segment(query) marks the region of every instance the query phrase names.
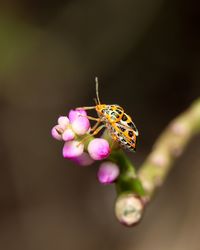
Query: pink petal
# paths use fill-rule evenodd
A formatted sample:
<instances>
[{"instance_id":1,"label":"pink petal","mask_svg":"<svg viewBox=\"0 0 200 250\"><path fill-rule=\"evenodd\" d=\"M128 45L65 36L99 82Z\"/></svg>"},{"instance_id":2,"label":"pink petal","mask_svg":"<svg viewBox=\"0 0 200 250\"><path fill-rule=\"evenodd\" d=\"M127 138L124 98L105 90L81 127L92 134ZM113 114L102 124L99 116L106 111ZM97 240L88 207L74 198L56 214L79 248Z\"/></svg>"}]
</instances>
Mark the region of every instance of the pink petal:
<instances>
[{"instance_id":1,"label":"pink petal","mask_svg":"<svg viewBox=\"0 0 200 250\"><path fill-rule=\"evenodd\" d=\"M84 135L89 129L90 127L90 123L87 117L84 117L88 115L87 114L84 110L71 110L69 113L69 118L72 128L76 134L80 135Z\"/></svg>"},{"instance_id":2,"label":"pink petal","mask_svg":"<svg viewBox=\"0 0 200 250\"><path fill-rule=\"evenodd\" d=\"M95 160L101 160L107 158L110 154L110 147L108 142L104 139L100 138L95 138L97 139L93 139L89 144L88 147L88 151L91 157Z\"/></svg>"},{"instance_id":3,"label":"pink petal","mask_svg":"<svg viewBox=\"0 0 200 250\"><path fill-rule=\"evenodd\" d=\"M73 131L72 130L68 128L69 129L66 129L62 135L62 139L65 141L69 141L74 139L75 135Z\"/></svg>"},{"instance_id":4,"label":"pink petal","mask_svg":"<svg viewBox=\"0 0 200 250\"><path fill-rule=\"evenodd\" d=\"M114 182L117 178L118 177L120 172L119 169L119 168L115 163L107 161L108 162L105 162L101 164L97 174L98 179L100 183L105 184L110 184Z\"/></svg>"},{"instance_id":5,"label":"pink petal","mask_svg":"<svg viewBox=\"0 0 200 250\"><path fill-rule=\"evenodd\" d=\"M78 110L70 110L69 114L69 118L70 122L74 122L77 118L77 116L82 115L83 116L87 116L87 115L86 111L81 109L76 109Z\"/></svg>"},{"instance_id":6,"label":"pink petal","mask_svg":"<svg viewBox=\"0 0 200 250\"><path fill-rule=\"evenodd\" d=\"M94 161L89 155L88 153L84 152L83 153L83 154L79 156L72 159L74 162L81 166L87 166L91 165Z\"/></svg>"},{"instance_id":7,"label":"pink petal","mask_svg":"<svg viewBox=\"0 0 200 250\"><path fill-rule=\"evenodd\" d=\"M51 134L54 139L59 140L61 141L62 139L63 128L59 125L57 125L53 127L51 131Z\"/></svg>"},{"instance_id":8,"label":"pink petal","mask_svg":"<svg viewBox=\"0 0 200 250\"><path fill-rule=\"evenodd\" d=\"M63 157L66 158L73 158L79 156L83 153L84 147L83 143L79 144L79 141L67 141L69 142L65 142L63 149Z\"/></svg>"},{"instance_id":9,"label":"pink petal","mask_svg":"<svg viewBox=\"0 0 200 250\"><path fill-rule=\"evenodd\" d=\"M58 119L58 124L64 129L68 126L69 122L69 120L67 116L60 116Z\"/></svg>"}]
</instances>

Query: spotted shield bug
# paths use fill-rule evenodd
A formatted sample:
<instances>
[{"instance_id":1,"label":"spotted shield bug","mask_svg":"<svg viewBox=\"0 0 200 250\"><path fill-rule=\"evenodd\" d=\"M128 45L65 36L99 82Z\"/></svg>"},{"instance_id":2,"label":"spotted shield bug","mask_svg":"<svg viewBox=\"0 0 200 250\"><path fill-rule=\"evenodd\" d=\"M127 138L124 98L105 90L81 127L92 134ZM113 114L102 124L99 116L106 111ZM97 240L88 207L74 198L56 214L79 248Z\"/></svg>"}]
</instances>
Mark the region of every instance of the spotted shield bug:
<instances>
[{"instance_id":1,"label":"spotted shield bug","mask_svg":"<svg viewBox=\"0 0 200 250\"><path fill-rule=\"evenodd\" d=\"M95 103L96 101L96 106L86 107L81 107L77 109L81 109L88 110L95 109L98 115L98 119L90 116L86 116L91 120L95 120L96 124L92 127L90 131L91 135L96 135L101 129L106 128L107 128L113 140L118 142L120 146L121 146L130 151L135 151L136 149L136 138L139 134L137 129L135 125L130 116L125 113L123 109L123 108L116 104L109 105L103 104L101 104L99 96L98 87L98 81L97 77L95 78L96 84L96 96Z\"/></svg>"}]
</instances>

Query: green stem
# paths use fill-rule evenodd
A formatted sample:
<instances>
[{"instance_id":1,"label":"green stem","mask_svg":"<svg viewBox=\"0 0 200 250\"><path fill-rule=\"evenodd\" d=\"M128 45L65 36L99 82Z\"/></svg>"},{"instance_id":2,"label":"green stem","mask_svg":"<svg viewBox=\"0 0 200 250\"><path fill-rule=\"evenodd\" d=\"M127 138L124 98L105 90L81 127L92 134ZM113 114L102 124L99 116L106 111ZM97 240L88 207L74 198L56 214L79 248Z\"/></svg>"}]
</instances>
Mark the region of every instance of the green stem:
<instances>
[{"instance_id":1,"label":"green stem","mask_svg":"<svg viewBox=\"0 0 200 250\"><path fill-rule=\"evenodd\" d=\"M135 168L132 163L122 150L116 150L115 152L114 150L110 157L110 160L115 162L120 168L120 175L116 182L116 186L117 194L120 195L123 193L133 193L137 195L142 196L145 194L141 182L137 177Z\"/></svg>"}]
</instances>

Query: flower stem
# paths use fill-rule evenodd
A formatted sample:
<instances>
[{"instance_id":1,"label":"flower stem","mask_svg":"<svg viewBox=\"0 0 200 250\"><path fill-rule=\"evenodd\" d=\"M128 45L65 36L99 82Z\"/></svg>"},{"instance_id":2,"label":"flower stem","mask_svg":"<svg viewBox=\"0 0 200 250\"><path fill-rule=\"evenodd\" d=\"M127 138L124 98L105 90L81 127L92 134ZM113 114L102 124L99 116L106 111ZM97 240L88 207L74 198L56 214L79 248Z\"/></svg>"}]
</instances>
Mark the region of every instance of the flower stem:
<instances>
[{"instance_id":1,"label":"flower stem","mask_svg":"<svg viewBox=\"0 0 200 250\"><path fill-rule=\"evenodd\" d=\"M142 186L141 182L138 178L136 174L136 171L134 166L132 163L122 150L121 149L119 150L113 151L113 152L110 157L110 159L116 163L120 168L120 175L116 182L116 186L117 194L119 195L123 193L128 192L133 193L137 195L142 196L144 195L144 190Z\"/></svg>"}]
</instances>

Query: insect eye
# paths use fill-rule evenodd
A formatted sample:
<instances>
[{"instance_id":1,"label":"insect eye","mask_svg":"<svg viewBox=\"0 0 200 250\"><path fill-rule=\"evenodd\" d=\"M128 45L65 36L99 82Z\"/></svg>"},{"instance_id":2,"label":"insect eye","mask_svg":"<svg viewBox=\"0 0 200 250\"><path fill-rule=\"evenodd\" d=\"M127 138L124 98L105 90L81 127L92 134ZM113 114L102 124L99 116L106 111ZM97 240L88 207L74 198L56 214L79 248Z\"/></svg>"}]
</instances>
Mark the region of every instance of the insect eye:
<instances>
[{"instance_id":1,"label":"insect eye","mask_svg":"<svg viewBox=\"0 0 200 250\"><path fill-rule=\"evenodd\" d=\"M102 109L102 113L105 113L105 109Z\"/></svg>"}]
</instances>

